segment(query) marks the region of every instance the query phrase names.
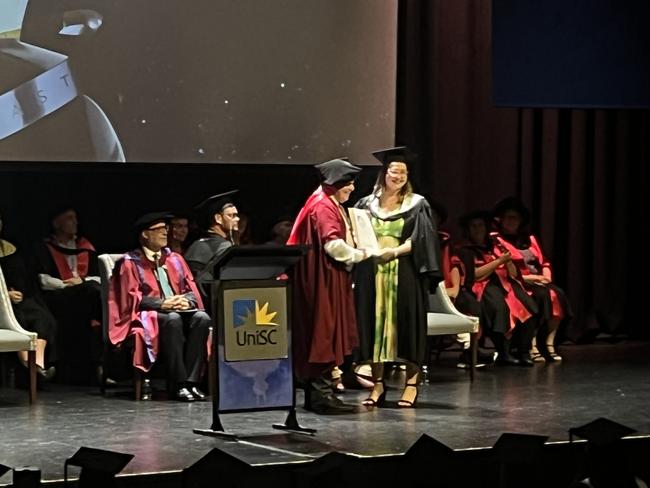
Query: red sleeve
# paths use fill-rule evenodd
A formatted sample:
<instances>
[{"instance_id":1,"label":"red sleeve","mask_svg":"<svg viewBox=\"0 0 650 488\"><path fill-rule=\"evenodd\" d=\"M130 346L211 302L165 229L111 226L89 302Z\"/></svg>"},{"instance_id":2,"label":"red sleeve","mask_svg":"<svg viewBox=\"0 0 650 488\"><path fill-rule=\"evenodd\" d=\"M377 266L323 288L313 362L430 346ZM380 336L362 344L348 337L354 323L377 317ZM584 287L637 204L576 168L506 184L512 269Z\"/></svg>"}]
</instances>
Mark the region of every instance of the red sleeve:
<instances>
[{"instance_id":1,"label":"red sleeve","mask_svg":"<svg viewBox=\"0 0 650 488\"><path fill-rule=\"evenodd\" d=\"M320 204L314 207L310 216L313 227L316 231L320 242L324 244L332 240L341 239L345 240L345 225L338 209L336 208L334 203L329 200L323 200Z\"/></svg>"},{"instance_id":2,"label":"red sleeve","mask_svg":"<svg viewBox=\"0 0 650 488\"><path fill-rule=\"evenodd\" d=\"M110 282L108 304L109 309L108 326L109 338L113 344L119 344L128 337L132 323L139 320L138 315L139 306L142 298L140 286L140 282L135 264L130 260L122 259L117 263Z\"/></svg>"}]
</instances>

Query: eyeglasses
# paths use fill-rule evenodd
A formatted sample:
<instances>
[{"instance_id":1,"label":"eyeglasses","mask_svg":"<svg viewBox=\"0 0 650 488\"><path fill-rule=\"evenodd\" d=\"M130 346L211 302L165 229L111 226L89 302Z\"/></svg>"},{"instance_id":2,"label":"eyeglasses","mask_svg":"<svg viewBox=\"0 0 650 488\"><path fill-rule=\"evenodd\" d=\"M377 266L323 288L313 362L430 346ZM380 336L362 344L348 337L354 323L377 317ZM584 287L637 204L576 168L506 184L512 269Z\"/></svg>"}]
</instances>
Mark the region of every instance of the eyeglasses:
<instances>
[{"instance_id":1,"label":"eyeglasses","mask_svg":"<svg viewBox=\"0 0 650 488\"><path fill-rule=\"evenodd\" d=\"M390 169L386 172L391 176L398 177L402 176L403 177L407 177L408 175L408 171L399 171L391 169Z\"/></svg>"}]
</instances>

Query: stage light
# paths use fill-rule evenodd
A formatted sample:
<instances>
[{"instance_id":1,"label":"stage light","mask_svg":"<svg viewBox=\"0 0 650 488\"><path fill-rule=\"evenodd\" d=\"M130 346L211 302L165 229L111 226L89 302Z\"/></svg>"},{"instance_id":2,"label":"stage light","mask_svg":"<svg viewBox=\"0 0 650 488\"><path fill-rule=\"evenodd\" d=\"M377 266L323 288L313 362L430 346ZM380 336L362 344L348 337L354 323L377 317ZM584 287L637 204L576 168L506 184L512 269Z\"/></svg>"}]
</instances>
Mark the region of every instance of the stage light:
<instances>
[{"instance_id":1,"label":"stage light","mask_svg":"<svg viewBox=\"0 0 650 488\"><path fill-rule=\"evenodd\" d=\"M133 459L134 455L86 447L81 447L74 455L65 461L64 470L64 481L67 486L68 470L68 465L77 466L81 468L78 485L79 487L106 488L116 486L115 480L115 476Z\"/></svg>"}]
</instances>

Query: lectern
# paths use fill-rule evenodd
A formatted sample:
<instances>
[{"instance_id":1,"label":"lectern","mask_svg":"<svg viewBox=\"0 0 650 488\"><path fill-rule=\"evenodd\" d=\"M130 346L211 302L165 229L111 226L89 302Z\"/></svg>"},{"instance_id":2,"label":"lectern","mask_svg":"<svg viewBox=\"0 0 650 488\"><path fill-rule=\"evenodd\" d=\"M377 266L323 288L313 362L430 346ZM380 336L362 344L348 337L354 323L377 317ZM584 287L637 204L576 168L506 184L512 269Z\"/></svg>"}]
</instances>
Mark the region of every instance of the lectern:
<instances>
[{"instance_id":1,"label":"lectern","mask_svg":"<svg viewBox=\"0 0 650 488\"><path fill-rule=\"evenodd\" d=\"M219 414L268 410L289 410L284 424L274 424L273 428L313 435L317 431L301 427L297 421L291 345L291 283L286 274L307 252L308 246L261 246L232 246L209 263L214 281L201 283L205 289L210 289L213 323L211 372L210 377L212 396L212 424L210 429L193 429L196 434L235 438L236 434L225 431Z\"/></svg>"}]
</instances>

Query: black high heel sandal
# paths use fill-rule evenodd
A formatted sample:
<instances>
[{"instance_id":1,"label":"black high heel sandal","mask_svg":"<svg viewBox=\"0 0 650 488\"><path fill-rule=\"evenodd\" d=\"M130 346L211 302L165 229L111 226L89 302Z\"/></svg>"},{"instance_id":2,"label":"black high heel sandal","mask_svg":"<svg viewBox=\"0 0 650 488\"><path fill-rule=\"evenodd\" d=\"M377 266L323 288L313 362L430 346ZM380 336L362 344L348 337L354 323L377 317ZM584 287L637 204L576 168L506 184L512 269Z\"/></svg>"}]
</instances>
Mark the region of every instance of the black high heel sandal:
<instances>
[{"instance_id":1,"label":"black high heel sandal","mask_svg":"<svg viewBox=\"0 0 650 488\"><path fill-rule=\"evenodd\" d=\"M385 404L386 390L383 379L374 380L375 385L381 383L383 391L376 400L372 398L372 392L366 399L362 401L362 405L370 407L381 407Z\"/></svg>"},{"instance_id":2,"label":"black high heel sandal","mask_svg":"<svg viewBox=\"0 0 650 488\"><path fill-rule=\"evenodd\" d=\"M416 389L416 393L415 396L412 401L407 400L403 399L400 399L397 404L399 408L413 408L415 405L418 397L419 391L417 382L415 383L406 383L405 388L405 389L411 387Z\"/></svg>"}]
</instances>

